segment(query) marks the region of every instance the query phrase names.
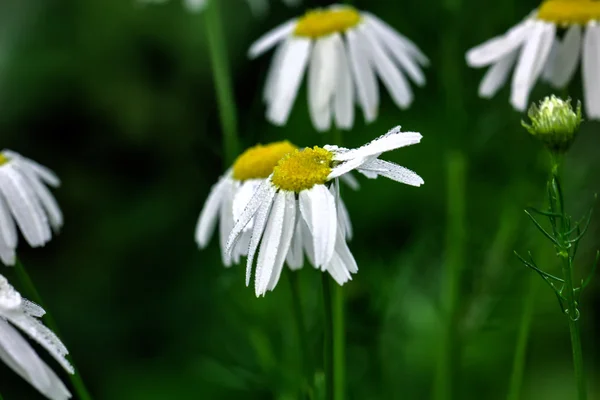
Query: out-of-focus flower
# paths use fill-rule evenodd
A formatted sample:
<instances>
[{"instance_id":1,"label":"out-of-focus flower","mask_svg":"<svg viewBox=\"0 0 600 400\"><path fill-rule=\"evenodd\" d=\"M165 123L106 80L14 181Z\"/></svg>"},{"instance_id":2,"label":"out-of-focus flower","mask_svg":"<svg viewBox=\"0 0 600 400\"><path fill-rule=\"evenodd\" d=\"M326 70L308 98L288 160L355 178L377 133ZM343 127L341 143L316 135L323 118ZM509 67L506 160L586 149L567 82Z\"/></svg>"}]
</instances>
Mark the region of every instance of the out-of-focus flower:
<instances>
[{"instance_id":1,"label":"out-of-focus flower","mask_svg":"<svg viewBox=\"0 0 600 400\"><path fill-rule=\"evenodd\" d=\"M317 131L326 131L331 127L332 119L337 127L350 130L354 123L354 103L360 104L366 121L371 122L377 118L379 105L379 91L377 77L381 78L396 105L404 110L413 102L413 94L405 74L419 86L425 84L425 78L420 66L427 66L429 61L416 45L373 14L357 10L349 6L335 5L328 8L309 11L302 17L287 22L264 35L249 48L249 57L254 58L277 46L265 85L263 98L267 106L267 119L277 125L284 125L287 121L305 72L308 68L308 102L311 119Z\"/></svg>"},{"instance_id":2,"label":"out-of-focus flower","mask_svg":"<svg viewBox=\"0 0 600 400\"><path fill-rule=\"evenodd\" d=\"M47 398L54 400L64 400L72 396L58 377L46 363L41 359L19 331L20 330L43 347L67 372L73 374L74 370L65 357L68 353L67 349L57 336L37 319L43 316L45 312L41 307L22 298L20 294L8 283L4 276L0 275L0 359Z\"/></svg>"},{"instance_id":3,"label":"out-of-focus flower","mask_svg":"<svg viewBox=\"0 0 600 400\"><path fill-rule=\"evenodd\" d=\"M466 57L468 65L475 67L491 66L480 84L479 95L485 98L493 97L507 80L513 66L516 65L512 80L510 101L514 108L523 112L527 108L530 92L540 77L556 88L565 88L571 80L581 59L585 108L588 119L600 119L600 28L597 23L600 19L600 2L591 0L546 0L524 20L503 35L491 39L467 52ZM559 29L567 29L562 39L556 37Z\"/></svg>"},{"instance_id":4,"label":"out-of-focus flower","mask_svg":"<svg viewBox=\"0 0 600 400\"><path fill-rule=\"evenodd\" d=\"M345 237L349 221L341 202L338 189L338 178L355 169L369 178L383 176L409 185L420 186L424 182L417 174L399 165L378 159L381 153L420 142L422 135L415 132L401 132L398 127L366 145L356 149L349 149L332 146L307 148L290 153L280 160L270 176L260 184L235 224L227 242L226 256L230 257L242 237L246 239L247 225L252 222L247 262L246 284L249 284L253 263L258 249L258 255L255 276L255 291L257 296L265 295L267 290L273 290L278 281L285 261L292 268L302 267L304 252L313 266L329 273L338 284L342 285L350 279L352 274L358 271L356 262L346 243Z\"/></svg>"},{"instance_id":5,"label":"out-of-focus flower","mask_svg":"<svg viewBox=\"0 0 600 400\"><path fill-rule=\"evenodd\" d=\"M7 150L0 152L0 258L5 265L13 265L15 261L15 252L18 240L17 225L28 243L33 247L44 246L52 238L52 230L56 231L63 225L63 215L56 201L46 186L58 187L60 182L57 176L47 168L30 159L24 157L17 153Z\"/></svg>"}]
</instances>

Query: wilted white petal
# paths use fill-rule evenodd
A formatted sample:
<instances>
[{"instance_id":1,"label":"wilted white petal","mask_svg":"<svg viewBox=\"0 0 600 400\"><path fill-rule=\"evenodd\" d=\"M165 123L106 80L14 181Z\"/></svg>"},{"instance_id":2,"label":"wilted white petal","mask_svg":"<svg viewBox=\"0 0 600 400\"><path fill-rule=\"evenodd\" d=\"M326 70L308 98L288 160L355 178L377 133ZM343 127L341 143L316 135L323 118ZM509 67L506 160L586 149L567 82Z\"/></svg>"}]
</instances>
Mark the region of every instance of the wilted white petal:
<instances>
[{"instance_id":1,"label":"wilted white petal","mask_svg":"<svg viewBox=\"0 0 600 400\"><path fill-rule=\"evenodd\" d=\"M231 172L229 170L217 183L213 185L199 217L196 228L195 237L196 242L200 248L206 247L214 230L221 205L224 197L224 193L230 179Z\"/></svg>"},{"instance_id":2,"label":"wilted white petal","mask_svg":"<svg viewBox=\"0 0 600 400\"><path fill-rule=\"evenodd\" d=\"M259 199L257 211L254 218L255 218L247 257L246 276L246 286L249 285L254 257L265 228L276 191L268 181L267 184L262 186L257 190L257 194L251 201L248 207L253 206L252 202L258 197ZM266 191L261 192L261 188L266 188ZM237 231L235 226L232 235ZM238 226L239 221L235 224Z\"/></svg>"}]
</instances>

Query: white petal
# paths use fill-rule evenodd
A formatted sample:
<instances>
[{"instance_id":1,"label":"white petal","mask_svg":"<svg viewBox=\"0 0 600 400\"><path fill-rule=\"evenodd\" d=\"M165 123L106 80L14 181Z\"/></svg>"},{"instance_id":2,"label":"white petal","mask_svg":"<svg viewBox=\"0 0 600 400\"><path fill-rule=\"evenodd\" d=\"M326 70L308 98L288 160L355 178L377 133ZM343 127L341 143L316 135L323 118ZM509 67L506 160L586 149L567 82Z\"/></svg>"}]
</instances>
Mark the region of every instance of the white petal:
<instances>
[{"instance_id":1,"label":"white petal","mask_svg":"<svg viewBox=\"0 0 600 400\"><path fill-rule=\"evenodd\" d=\"M554 68L556 61L557 55L561 46L561 41L557 38L554 40L549 53L547 61L542 71L541 78L542 82L550 82L554 73Z\"/></svg>"},{"instance_id":2,"label":"white petal","mask_svg":"<svg viewBox=\"0 0 600 400\"><path fill-rule=\"evenodd\" d=\"M322 39L316 40L310 62L308 73L308 106L312 122L317 131L328 131L331 125L331 102L335 88L337 70L339 61L336 54L334 40L335 34Z\"/></svg>"},{"instance_id":3,"label":"white petal","mask_svg":"<svg viewBox=\"0 0 600 400\"><path fill-rule=\"evenodd\" d=\"M338 63L335 94L334 95L334 114L336 126L341 129L351 129L354 122L354 87L347 50L344 42L338 34L334 42L334 53L337 57Z\"/></svg>"},{"instance_id":4,"label":"white petal","mask_svg":"<svg viewBox=\"0 0 600 400\"><path fill-rule=\"evenodd\" d=\"M363 111L366 122L371 122L375 120L377 116L379 104L379 98L377 82L374 70L370 63L368 56L368 45L365 41L363 36L358 34L355 30L349 30L346 33L350 63L354 78L359 102Z\"/></svg>"},{"instance_id":5,"label":"white petal","mask_svg":"<svg viewBox=\"0 0 600 400\"><path fill-rule=\"evenodd\" d=\"M343 236L339 232L336 240L335 251L339 258L346 268L350 273L354 273L358 272L358 267L356 262Z\"/></svg>"},{"instance_id":6,"label":"white petal","mask_svg":"<svg viewBox=\"0 0 600 400\"><path fill-rule=\"evenodd\" d=\"M228 237L234 225L233 206L233 200L238 183L230 179L226 179L221 196L221 202L219 212L219 239L222 261L225 267L231 266L232 259L226 254L226 248Z\"/></svg>"},{"instance_id":7,"label":"white petal","mask_svg":"<svg viewBox=\"0 0 600 400\"><path fill-rule=\"evenodd\" d=\"M280 244L271 277L267 287L268 290L273 290L278 282L280 278L284 263L291 246L292 238L295 232L296 223L297 207L295 196L295 193L291 192L284 192L285 200L285 211Z\"/></svg>"},{"instance_id":8,"label":"white petal","mask_svg":"<svg viewBox=\"0 0 600 400\"><path fill-rule=\"evenodd\" d=\"M8 266L11 266L15 264L16 258L15 247L9 247L6 242L4 237L0 234L0 259L2 263Z\"/></svg>"},{"instance_id":9,"label":"white petal","mask_svg":"<svg viewBox=\"0 0 600 400\"><path fill-rule=\"evenodd\" d=\"M511 103L516 110L523 111L527 108L530 91L535 84L548 58L555 36L556 25L539 21L535 23L530 36L526 42L522 50L521 55L518 61L512 83L511 92Z\"/></svg>"},{"instance_id":10,"label":"white petal","mask_svg":"<svg viewBox=\"0 0 600 400\"><path fill-rule=\"evenodd\" d=\"M17 164L19 164L19 167L24 168L30 169L43 181L47 184L52 187L56 187L60 186L60 180L54 172L48 168L42 165L31 159L25 157L13 151L9 150L5 150L2 152L7 158L14 159Z\"/></svg>"},{"instance_id":11,"label":"white petal","mask_svg":"<svg viewBox=\"0 0 600 400\"><path fill-rule=\"evenodd\" d=\"M275 264L278 254L282 237L284 220L286 207L286 194L280 191L275 197L271 210L270 210L267 224L263 234L257 261L257 265L255 275L255 292L257 297L265 294L273 273Z\"/></svg>"},{"instance_id":12,"label":"white petal","mask_svg":"<svg viewBox=\"0 0 600 400\"><path fill-rule=\"evenodd\" d=\"M367 12L363 12L363 16L367 21L376 31L383 41L391 47L405 50L410 55L416 59L421 65L425 66L429 65L429 60L413 42L409 39L395 30L389 25L373 14Z\"/></svg>"},{"instance_id":13,"label":"white petal","mask_svg":"<svg viewBox=\"0 0 600 400\"><path fill-rule=\"evenodd\" d=\"M599 77L600 65L600 27L595 23L590 23L587 28L584 36L583 47L583 61L582 66L584 97L584 101L587 117L591 119L600 119L600 81Z\"/></svg>"},{"instance_id":14,"label":"white petal","mask_svg":"<svg viewBox=\"0 0 600 400\"><path fill-rule=\"evenodd\" d=\"M366 25L360 25L357 30L357 35L364 35L365 40L369 43L369 51L373 65L379 76L388 90L394 102L399 108L404 109L410 105L413 99L412 91L405 77L400 72L390 57L384 50L382 46L374 35Z\"/></svg>"},{"instance_id":15,"label":"white petal","mask_svg":"<svg viewBox=\"0 0 600 400\"><path fill-rule=\"evenodd\" d=\"M36 195L47 214L50 224L55 231L59 230L63 224L63 214L54 197L48 189L44 185L31 169L22 169L23 174Z\"/></svg>"},{"instance_id":16,"label":"white petal","mask_svg":"<svg viewBox=\"0 0 600 400\"><path fill-rule=\"evenodd\" d=\"M500 88L504 85L513 66L516 60L518 53L514 51L503 58L491 67L489 69L486 73L479 87L479 96L485 98L490 98L494 96Z\"/></svg>"},{"instance_id":17,"label":"white petal","mask_svg":"<svg viewBox=\"0 0 600 400\"><path fill-rule=\"evenodd\" d=\"M264 179L250 179L243 182L235 192L233 200L233 218L236 222L240 217L259 187L263 183ZM252 228L252 221L250 221L246 227L246 231Z\"/></svg>"},{"instance_id":18,"label":"white petal","mask_svg":"<svg viewBox=\"0 0 600 400\"><path fill-rule=\"evenodd\" d=\"M8 206L5 201L3 196L0 195L0 235L4 243L8 248L15 249L18 241L18 237L16 228L14 220L11 214Z\"/></svg>"},{"instance_id":19,"label":"white petal","mask_svg":"<svg viewBox=\"0 0 600 400\"><path fill-rule=\"evenodd\" d=\"M526 20L512 28L504 35L495 37L474 48L470 49L466 55L467 64L472 67L480 67L489 65L498 61L521 46L526 39L531 35L535 25L532 20Z\"/></svg>"},{"instance_id":20,"label":"white petal","mask_svg":"<svg viewBox=\"0 0 600 400\"><path fill-rule=\"evenodd\" d=\"M293 270L297 270L303 267L303 237L302 226L303 222L302 218L296 218L295 224L294 233L292 237L292 241L286 258L286 262L289 267ZM299 215L299 211L297 201L295 207L295 215Z\"/></svg>"},{"instance_id":21,"label":"white petal","mask_svg":"<svg viewBox=\"0 0 600 400\"><path fill-rule=\"evenodd\" d=\"M345 161L357 158L367 157L403 147L419 143L422 137L421 133L415 132L402 132L400 126L399 126L392 129L385 134L367 144L360 147L361 148L354 149L341 153L334 153L334 160L339 161Z\"/></svg>"},{"instance_id":22,"label":"white petal","mask_svg":"<svg viewBox=\"0 0 600 400\"><path fill-rule=\"evenodd\" d=\"M329 263L326 266L325 270L327 270L334 280L340 285L344 284L351 279L350 273L345 265L336 252L333 256Z\"/></svg>"},{"instance_id":23,"label":"white petal","mask_svg":"<svg viewBox=\"0 0 600 400\"><path fill-rule=\"evenodd\" d=\"M360 187L360 185L357 179L350 173L345 173L347 174L344 174L339 177L341 181L354 190L358 190Z\"/></svg>"},{"instance_id":24,"label":"white petal","mask_svg":"<svg viewBox=\"0 0 600 400\"><path fill-rule=\"evenodd\" d=\"M221 177L217 183L212 186L207 199L200 214L197 224L195 234L195 238L196 242L200 248L206 247L214 230L225 190L228 184L227 181L230 180L230 171Z\"/></svg>"},{"instance_id":25,"label":"white petal","mask_svg":"<svg viewBox=\"0 0 600 400\"><path fill-rule=\"evenodd\" d=\"M381 35L377 28L377 24L369 20L365 25L367 29L371 32L374 39L383 46L386 51L417 85L421 86L425 84L425 77L418 64L411 56L410 52L403 46L394 43L394 41L387 40L386 34Z\"/></svg>"},{"instance_id":26,"label":"white petal","mask_svg":"<svg viewBox=\"0 0 600 400\"><path fill-rule=\"evenodd\" d=\"M295 28L296 24L296 18L283 24L268 32L252 44L248 52L248 56L251 58L255 58L269 50L287 37L291 35Z\"/></svg>"},{"instance_id":27,"label":"white petal","mask_svg":"<svg viewBox=\"0 0 600 400\"><path fill-rule=\"evenodd\" d=\"M267 187L270 188L265 194L264 196L260 196L261 200L260 205L254 218L255 218L248 252L246 270L246 286L249 285L254 257L261 238L265 229L273 201L277 191L269 183Z\"/></svg>"},{"instance_id":28,"label":"white petal","mask_svg":"<svg viewBox=\"0 0 600 400\"><path fill-rule=\"evenodd\" d=\"M188 11L193 12L198 12L203 11L207 4L207 0L185 0L185 4Z\"/></svg>"},{"instance_id":29,"label":"white petal","mask_svg":"<svg viewBox=\"0 0 600 400\"><path fill-rule=\"evenodd\" d=\"M300 210L313 238L313 242L316 267L320 267L327 264L333 255L337 228L337 213L335 205L335 199L324 185L315 185L311 189L301 191L299 195L300 206Z\"/></svg>"},{"instance_id":30,"label":"white petal","mask_svg":"<svg viewBox=\"0 0 600 400\"><path fill-rule=\"evenodd\" d=\"M4 196L9 208L28 243L33 247L42 246L50 239L51 235L47 219L35 194L22 174L16 170L15 166L9 163L1 167L0 176L0 190Z\"/></svg>"},{"instance_id":31,"label":"white petal","mask_svg":"<svg viewBox=\"0 0 600 400\"><path fill-rule=\"evenodd\" d=\"M267 113L267 119L276 125L284 125L287 121L301 83L311 52L311 39L295 38L289 42L281 63L280 71L274 92L272 101L269 105Z\"/></svg>"},{"instance_id":32,"label":"white petal","mask_svg":"<svg viewBox=\"0 0 600 400\"><path fill-rule=\"evenodd\" d=\"M263 100L267 105L272 101L276 92L277 86L281 72L281 67L284 57L287 52L289 44L293 41L293 38L289 38L276 48L274 55L268 70L265 84L263 92Z\"/></svg>"},{"instance_id":33,"label":"white petal","mask_svg":"<svg viewBox=\"0 0 600 400\"><path fill-rule=\"evenodd\" d=\"M304 218L298 218L299 229L302 239L302 244L307 257L310 264L317 268L317 264L315 261L315 255L314 240L309 228Z\"/></svg>"},{"instance_id":34,"label":"white petal","mask_svg":"<svg viewBox=\"0 0 600 400\"><path fill-rule=\"evenodd\" d=\"M270 202L274 194L274 189L269 180L265 180L257 189L254 195L244 210L241 216L237 219L229 237L226 248L226 253L230 254L234 246L239 239L239 237L248 223L252 220L262 204L268 201ZM255 220L253 224L257 224Z\"/></svg>"},{"instance_id":35,"label":"white petal","mask_svg":"<svg viewBox=\"0 0 600 400\"><path fill-rule=\"evenodd\" d=\"M377 175L382 176L395 181L413 186L420 186L425 183L420 176L414 172L406 168L391 162L375 159L364 164L358 169L377 173Z\"/></svg>"},{"instance_id":36,"label":"white petal","mask_svg":"<svg viewBox=\"0 0 600 400\"><path fill-rule=\"evenodd\" d=\"M570 82L576 70L579 60L582 39L581 28L579 25L572 25L564 36L562 41L555 56L554 63L550 80L551 84L557 88L563 88Z\"/></svg>"},{"instance_id":37,"label":"white petal","mask_svg":"<svg viewBox=\"0 0 600 400\"><path fill-rule=\"evenodd\" d=\"M335 198L335 202L337 211L337 216L339 228L342 232L345 238L349 240L351 239L353 235L352 226L346 206L341 198L340 191L340 187L339 183L336 178L331 186L330 190ZM348 174L342 176L347 176Z\"/></svg>"}]
</instances>

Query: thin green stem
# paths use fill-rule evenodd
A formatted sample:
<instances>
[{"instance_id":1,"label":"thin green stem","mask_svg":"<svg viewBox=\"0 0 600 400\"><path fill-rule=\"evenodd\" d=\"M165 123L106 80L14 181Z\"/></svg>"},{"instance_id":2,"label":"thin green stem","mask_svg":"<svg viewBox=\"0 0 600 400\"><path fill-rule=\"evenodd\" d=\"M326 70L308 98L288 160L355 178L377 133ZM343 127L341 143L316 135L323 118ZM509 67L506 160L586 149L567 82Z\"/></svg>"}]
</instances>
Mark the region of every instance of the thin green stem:
<instances>
[{"instance_id":1,"label":"thin green stem","mask_svg":"<svg viewBox=\"0 0 600 400\"><path fill-rule=\"evenodd\" d=\"M223 147L225 167L227 168L233 163L239 152L239 142L237 129L237 115L228 62L227 51L219 9L220 1L209 1L206 9L204 12L206 29L212 69L217 99L219 106L219 113L223 136Z\"/></svg>"},{"instance_id":2,"label":"thin green stem","mask_svg":"<svg viewBox=\"0 0 600 400\"><path fill-rule=\"evenodd\" d=\"M433 392L433 399L438 400L449 400L454 398L455 389L454 385L455 375L458 369L459 347L459 341L457 335L459 296L461 275L465 260L465 196L466 162L463 154L459 152L452 152L447 158L447 196L448 200L446 238L446 259L442 281L442 293L443 331Z\"/></svg>"},{"instance_id":3,"label":"thin green stem","mask_svg":"<svg viewBox=\"0 0 600 400\"><path fill-rule=\"evenodd\" d=\"M302 381L303 386L308 385L311 380L310 373L310 355L305 324L304 315L302 308L300 281L297 273L289 269L287 269L291 290L292 306L297 332L300 353L300 369L302 373Z\"/></svg>"},{"instance_id":4,"label":"thin green stem","mask_svg":"<svg viewBox=\"0 0 600 400\"><path fill-rule=\"evenodd\" d=\"M521 395L522 386L526 361L526 357L529 338L529 334L531 326L536 296L538 286L537 281L538 277L534 274L529 274L529 281L527 287L522 311L519 326L518 334L509 386L507 400L519 400Z\"/></svg>"},{"instance_id":5,"label":"thin green stem","mask_svg":"<svg viewBox=\"0 0 600 400\"><path fill-rule=\"evenodd\" d=\"M333 302L332 306L333 326L333 352L334 374L334 398L337 400L341 400L345 399L345 331L344 294L343 287L333 282Z\"/></svg>"},{"instance_id":6,"label":"thin green stem","mask_svg":"<svg viewBox=\"0 0 600 400\"><path fill-rule=\"evenodd\" d=\"M324 344L323 348L324 352L324 363L325 381L326 393L325 400L334 400L334 380L333 339L333 318L332 311L333 305L328 274L322 272L322 286L323 296L324 318Z\"/></svg>"},{"instance_id":7,"label":"thin green stem","mask_svg":"<svg viewBox=\"0 0 600 400\"><path fill-rule=\"evenodd\" d=\"M45 305L39 293L21 261L17 258L15 266L15 270L17 275L28 295L29 299L42 307L46 312L43 318L47 326L56 334L60 336L58 326L48 309ZM79 370L76 366L72 356L71 355L70 361L75 370L75 374L68 374L70 380L76 393L78 396L79 400L93 400L87 389L80 375Z\"/></svg>"}]
</instances>

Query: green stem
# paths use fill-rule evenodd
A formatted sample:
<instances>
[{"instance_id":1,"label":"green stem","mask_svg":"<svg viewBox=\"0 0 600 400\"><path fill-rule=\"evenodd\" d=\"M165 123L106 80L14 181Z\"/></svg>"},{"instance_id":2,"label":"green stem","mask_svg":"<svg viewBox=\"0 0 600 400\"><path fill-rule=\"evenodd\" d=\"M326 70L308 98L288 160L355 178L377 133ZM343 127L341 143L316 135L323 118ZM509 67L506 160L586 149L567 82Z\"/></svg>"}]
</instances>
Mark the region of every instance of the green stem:
<instances>
[{"instance_id":1,"label":"green stem","mask_svg":"<svg viewBox=\"0 0 600 400\"><path fill-rule=\"evenodd\" d=\"M219 9L220 1L217 0L213 1L209 1L206 9L204 12L211 63L217 98L219 105L219 113L223 136L223 147L225 168L227 168L233 163L239 152L239 148L237 126L237 118L235 102L227 56L227 51Z\"/></svg>"},{"instance_id":2,"label":"green stem","mask_svg":"<svg viewBox=\"0 0 600 400\"><path fill-rule=\"evenodd\" d=\"M333 324L333 352L334 374L334 398L337 400L341 400L345 399L345 331L344 327L345 323L344 318L344 294L343 287L333 282L333 302L332 306Z\"/></svg>"},{"instance_id":3,"label":"green stem","mask_svg":"<svg viewBox=\"0 0 600 400\"><path fill-rule=\"evenodd\" d=\"M58 327L48 308L45 305L39 293L34 284L20 260L16 259L15 270L18 277L27 293L30 300L39 305L46 311L46 313L43 318L45 321L47 326L59 336L61 336L59 332ZM91 400L92 398L87 389L80 375L79 370L76 366L72 356L71 355L70 361L76 372L73 374L68 374L70 380L80 400Z\"/></svg>"},{"instance_id":4,"label":"green stem","mask_svg":"<svg viewBox=\"0 0 600 400\"><path fill-rule=\"evenodd\" d=\"M297 332L299 346L301 354L300 357L300 369L302 372L302 382L303 386L310 385L310 365L309 356L310 356L304 317L302 307L300 282L297 273L287 268L287 274L291 285L292 306Z\"/></svg>"},{"instance_id":5,"label":"green stem","mask_svg":"<svg viewBox=\"0 0 600 400\"><path fill-rule=\"evenodd\" d=\"M537 283L538 276L532 273L529 276L529 280L520 320L516 346L515 350L507 400L519 400L521 393L525 367L526 363L526 356L530 331L534 308L537 290Z\"/></svg>"},{"instance_id":6,"label":"green stem","mask_svg":"<svg viewBox=\"0 0 600 400\"><path fill-rule=\"evenodd\" d=\"M460 282L464 262L465 232L465 194L466 162L464 156L461 152L451 152L447 160L447 195L448 199L446 243L446 258L445 269L442 280L442 289L443 331L433 392L433 398L437 400L449 400L455 397L454 378L458 368L459 346L458 334L457 330Z\"/></svg>"},{"instance_id":7,"label":"green stem","mask_svg":"<svg viewBox=\"0 0 600 400\"><path fill-rule=\"evenodd\" d=\"M322 272L322 287L323 293L324 317L324 363L325 379L326 395L325 400L334 400L334 365L333 348L334 344L333 329L333 317L332 312L333 306L329 280L330 278L328 274Z\"/></svg>"},{"instance_id":8,"label":"green stem","mask_svg":"<svg viewBox=\"0 0 600 400\"><path fill-rule=\"evenodd\" d=\"M560 182L559 172L560 160L553 159L550 187L550 204L553 212L563 215L558 222L560 233L557 239L561 245L562 249L557 249L558 256L562 259L562 271L564 282L563 293L565 293L567 305L565 312L568 320L572 350L574 370L579 400L586 400L587 396L582 351L581 337L579 325L580 314L577 301L575 295L576 288L573 280L573 258L567 249L571 248L567 241L569 239L567 219L564 209L564 200Z\"/></svg>"}]
</instances>

